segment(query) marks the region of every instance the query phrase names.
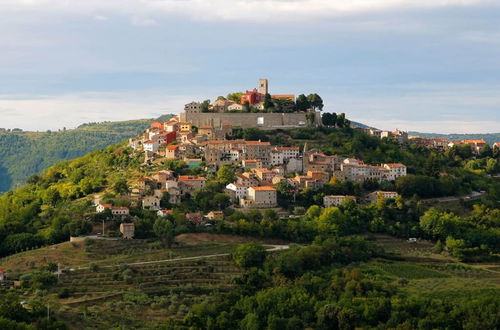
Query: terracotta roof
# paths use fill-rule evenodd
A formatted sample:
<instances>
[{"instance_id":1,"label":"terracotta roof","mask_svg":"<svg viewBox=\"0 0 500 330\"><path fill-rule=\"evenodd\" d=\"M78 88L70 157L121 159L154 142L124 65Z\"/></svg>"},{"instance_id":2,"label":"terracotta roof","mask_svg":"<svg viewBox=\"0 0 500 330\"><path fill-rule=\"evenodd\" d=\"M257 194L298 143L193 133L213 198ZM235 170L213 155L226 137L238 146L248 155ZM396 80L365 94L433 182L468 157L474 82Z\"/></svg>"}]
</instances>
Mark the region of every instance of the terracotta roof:
<instances>
[{"instance_id":1,"label":"terracotta roof","mask_svg":"<svg viewBox=\"0 0 500 330\"><path fill-rule=\"evenodd\" d=\"M169 145L168 147L167 145L167 150L175 150L179 148L179 146L177 145Z\"/></svg>"},{"instance_id":2,"label":"terracotta roof","mask_svg":"<svg viewBox=\"0 0 500 330\"><path fill-rule=\"evenodd\" d=\"M207 180L203 177L189 176L179 176L178 181L205 181Z\"/></svg>"},{"instance_id":3,"label":"terracotta roof","mask_svg":"<svg viewBox=\"0 0 500 330\"><path fill-rule=\"evenodd\" d=\"M147 140L149 141L145 141L144 144L148 144L155 143L158 141L152 140Z\"/></svg>"},{"instance_id":4,"label":"terracotta roof","mask_svg":"<svg viewBox=\"0 0 500 330\"><path fill-rule=\"evenodd\" d=\"M252 170L256 171L254 172L269 173L274 173L273 171L265 168L256 168Z\"/></svg>"},{"instance_id":5,"label":"terracotta roof","mask_svg":"<svg viewBox=\"0 0 500 330\"><path fill-rule=\"evenodd\" d=\"M256 191L275 191L276 189L275 187L269 186L258 186L254 187L250 187Z\"/></svg>"},{"instance_id":6,"label":"terracotta roof","mask_svg":"<svg viewBox=\"0 0 500 330\"><path fill-rule=\"evenodd\" d=\"M262 146L266 145L270 145L270 142L253 141L245 141L245 144L248 145L262 145Z\"/></svg>"},{"instance_id":7,"label":"terracotta roof","mask_svg":"<svg viewBox=\"0 0 500 330\"><path fill-rule=\"evenodd\" d=\"M128 207L114 206L110 208L113 210L128 210Z\"/></svg>"},{"instance_id":8,"label":"terracotta roof","mask_svg":"<svg viewBox=\"0 0 500 330\"><path fill-rule=\"evenodd\" d=\"M386 163L388 164L384 164L387 165L389 167L407 167L403 164L399 163Z\"/></svg>"},{"instance_id":9,"label":"terracotta roof","mask_svg":"<svg viewBox=\"0 0 500 330\"><path fill-rule=\"evenodd\" d=\"M483 139L469 139L467 140L463 140L464 143L469 144L484 144L487 142Z\"/></svg>"},{"instance_id":10,"label":"terracotta roof","mask_svg":"<svg viewBox=\"0 0 500 330\"><path fill-rule=\"evenodd\" d=\"M285 98L295 98L295 95L293 94L274 94L273 93L272 98L278 98L276 99Z\"/></svg>"},{"instance_id":11,"label":"terracotta roof","mask_svg":"<svg viewBox=\"0 0 500 330\"><path fill-rule=\"evenodd\" d=\"M111 208L114 206L112 204L102 203L100 203L100 205L106 208Z\"/></svg>"}]
</instances>

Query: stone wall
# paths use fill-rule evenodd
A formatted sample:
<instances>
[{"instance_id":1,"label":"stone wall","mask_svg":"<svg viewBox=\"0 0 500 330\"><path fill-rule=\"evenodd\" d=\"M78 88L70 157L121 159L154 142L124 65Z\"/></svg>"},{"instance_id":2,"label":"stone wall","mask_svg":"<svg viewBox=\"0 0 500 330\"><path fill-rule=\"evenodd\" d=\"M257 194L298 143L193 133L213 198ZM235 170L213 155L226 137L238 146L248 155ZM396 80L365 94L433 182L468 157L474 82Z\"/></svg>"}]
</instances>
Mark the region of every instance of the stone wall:
<instances>
[{"instance_id":1,"label":"stone wall","mask_svg":"<svg viewBox=\"0 0 500 330\"><path fill-rule=\"evenodd\" d=\"M306 127L311 125L307 120L306 113L187 113L185 112L180 114L180 120L184 122L190 122L196 127L205 126L221 127L225 123L232 123L233 126L246 128L257 127L263 129L290 128L293 127ZM316 118L315 125L321 125L321 114L316 112Z\"/></svg>"}]
</instances>

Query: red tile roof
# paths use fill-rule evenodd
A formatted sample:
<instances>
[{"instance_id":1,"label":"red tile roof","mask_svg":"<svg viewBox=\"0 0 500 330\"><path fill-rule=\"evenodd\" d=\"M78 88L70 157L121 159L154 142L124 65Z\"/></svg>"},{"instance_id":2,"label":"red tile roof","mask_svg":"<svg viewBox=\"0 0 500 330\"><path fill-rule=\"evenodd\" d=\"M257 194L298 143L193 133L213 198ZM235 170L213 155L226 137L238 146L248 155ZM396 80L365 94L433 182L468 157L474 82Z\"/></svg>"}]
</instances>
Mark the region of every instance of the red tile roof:
<instances>
[{"instance_id":1,"label":"red tile roof","mask_svg":"<svg viewBox=\"0 0 500 330\"><path fill-rule=\"evenodd\" d=\"M178 181L205 181L207 180L203 177L189 176L179 176Z\"/></svg>"},{"instance_id":2,"label":"red tile roof","mask_svg":"<svg viewBox=\"0 0 500 330\"><path fill-rule=\"evenodd\" d=\"M250 187L256 191L276 191L276 188L271 186L258 186L254 187Z\"/></svg>"},{"instance_id":3,"label":"red tile roof","mask_svg":"<svg viewBox=\"0 0 500 330\"><path fill-rule=\"evenodd\" d=\"M386 163L388 164L384 164L387 165L389 167L407 167L403 164L399 163Z\"/></svg>"}]
</instances>

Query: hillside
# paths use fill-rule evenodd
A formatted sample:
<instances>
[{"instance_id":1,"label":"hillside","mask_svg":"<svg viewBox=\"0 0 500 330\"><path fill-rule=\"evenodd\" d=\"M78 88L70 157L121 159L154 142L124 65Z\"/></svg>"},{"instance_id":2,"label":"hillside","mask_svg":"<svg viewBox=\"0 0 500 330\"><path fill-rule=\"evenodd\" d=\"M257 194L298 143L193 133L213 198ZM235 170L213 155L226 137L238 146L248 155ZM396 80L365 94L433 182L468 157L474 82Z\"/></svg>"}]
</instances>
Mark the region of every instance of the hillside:
<instances>
[{"instance_id":1,"label":"hillside","mask_svg":"<svg viewBox=\"0 0 500 330\"><path fill-rule=\"evenodd\" d=\"M22 186L31 175L39 173L59 161L77 158L90 152L107 146L137 135L145 129L153 119L144 119L128 121L84 124L75 129L50 132L29 132L0 130L0 194L11 189Z\"/></svg>"},{"instance_id":2,"label":"hillside","mask_svg":"<svg viewBox=\"0 0 500 330\"><path fill-rule=\"evenodd\" d=\"M498 325L498 264L500 240L499 213L500 181L490 175L498 173L497 153L471 157L469 149L455 147L446 151L432 150L385 139L378 139L351 128L322 127L267 131L234 128L232 137L261 145L268 141L274 145L316 149L325 153L358 158L371 164L402 162L408 165L408 175L386 182L333 179L320 186L295 190L276 183L277 208L244 209L231 205L224 183L235 181L237 168L225 165L216 171L159 156L145 163L142 148L135 150L124 142L93 151L77 159L59 162L43 171L26 185L0 196L0 268L6 270L13 280L22 280L22 289L0 288L0 294L9 292L11 306L19 306L22 299L34 307L29 319L6 313L0 301L0 327L4 318L20 323L37 324L46 314L46 303L51 305L53 322L62 322L70 328L108 328L227 329L326 329L333 323L339 328L452 328L489 329ZM181 177L206 180L202 188L194 188L172 203L170 196L156 186L154 177L166 172L172 173L171 181L181 184ZM363 196L378 189L395 190L401 195L393 198L364 201ZM321 207L325 195L355 195L358 201L350 199L337 206ZM134 240L121 239L120 224L134 222ZM165 215L141 203L159 190L158 206ZM268 251L259 244L236 244L251 241L270 243L287 245L283 250ZM193 220L192 214L207 215L211 211L218 212L222 218ZM128 216L112 216L113 206L129 208ZM93 203L95 194L101 196L100 205L113 205L99 213ZM461 194L483 190L475 198L465 199ZM77 242L67 242L70 237L92 235ZM442 204L438 197L454 195L454 199ZM418 239L416 243L408 243L409 237ZM55 274L59 266L64 272Z\"/></svg>"},{"instance_id":3,"label":"hillside","mask_svg":"<svg viewBox=\"0 0 500 330\"><path fill-rule=\"evenodd\" d=\"M418 135L422 137L426 137L445 138L451 141L457 141L467 139L483 139L490 145L497 142L500 142L500 133L496 133L474 134L450 134L428 133L424 133L411 131L407 133L410 135Z\"/></svg>"}]
</instances>

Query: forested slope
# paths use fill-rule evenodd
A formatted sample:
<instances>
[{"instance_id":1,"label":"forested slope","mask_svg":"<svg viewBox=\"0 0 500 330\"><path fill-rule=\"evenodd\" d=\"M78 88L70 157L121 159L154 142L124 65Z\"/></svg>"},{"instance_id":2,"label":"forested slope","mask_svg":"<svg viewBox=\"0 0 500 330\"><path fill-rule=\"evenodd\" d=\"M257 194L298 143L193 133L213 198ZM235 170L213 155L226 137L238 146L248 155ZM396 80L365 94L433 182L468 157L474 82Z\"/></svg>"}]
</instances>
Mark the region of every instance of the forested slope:
<instances>
[{"instance_id":1,"label":"forested slope","mask_svg":"<svg viewBox=\"0 0 500 330\"><path fill-rule=\"evenodd\" d=\"M117 122L111 122L84 124L73 130L64 130L53 132L14 132L0 131L0 194L11 189L22 186L30 175L38 173L59 161L77 158L94 150L99 149L137 135L149 126L152 119Z\"/></svg>"}]
</instances>

